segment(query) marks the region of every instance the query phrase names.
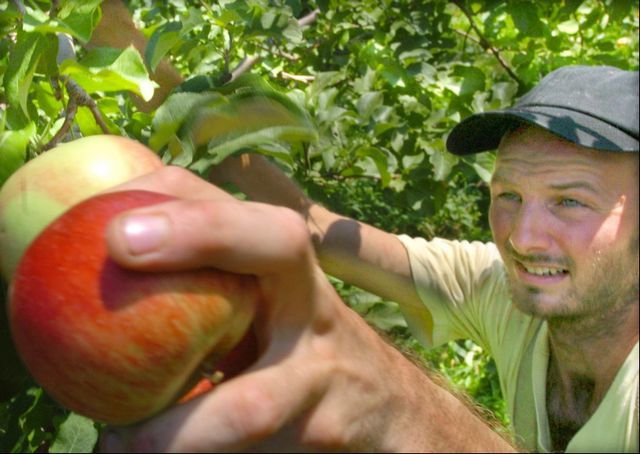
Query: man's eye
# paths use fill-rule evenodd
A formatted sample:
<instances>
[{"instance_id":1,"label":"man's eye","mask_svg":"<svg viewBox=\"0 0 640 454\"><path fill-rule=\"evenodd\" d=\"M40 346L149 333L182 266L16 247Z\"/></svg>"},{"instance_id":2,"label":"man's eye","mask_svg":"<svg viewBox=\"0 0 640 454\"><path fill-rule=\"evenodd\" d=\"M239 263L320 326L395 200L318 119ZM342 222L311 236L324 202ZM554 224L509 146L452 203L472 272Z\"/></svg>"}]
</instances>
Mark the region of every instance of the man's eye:
<instances>
[{"instance_id":1,"label":"man's eye","mask_svg":"<svg viewBox=\"0 0 640 454\"><path fill-rule=\"evenodd\" d=\"M516 194L512 192L503 192L498 194L498 198L502 200L509 201L520 201L520 197Z\"/></svg>"},{"instance_id":2,"label":"man's eye","mask_svg":"<svg viewBox=\"0 0 640 454\"><path fill-rule=\"evenodd\" d=\"M559 203L561 206L570 208L575 207L584 207L585 205L575 199L567 198L562 198L564 199L560 199Z\"/></svg>"}]
</instances>

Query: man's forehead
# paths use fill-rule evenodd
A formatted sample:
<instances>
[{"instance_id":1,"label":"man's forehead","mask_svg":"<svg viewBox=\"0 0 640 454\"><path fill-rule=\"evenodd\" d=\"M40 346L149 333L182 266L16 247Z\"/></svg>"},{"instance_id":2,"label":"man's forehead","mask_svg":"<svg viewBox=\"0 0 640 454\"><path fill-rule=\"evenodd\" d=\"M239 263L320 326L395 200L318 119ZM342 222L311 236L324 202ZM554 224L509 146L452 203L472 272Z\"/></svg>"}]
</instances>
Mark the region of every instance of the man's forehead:
<instances>
[{"instance_id":1,"label":"man's forehead","mask_svg":"<svg viewBox=\"0 0 640 454\"><path fill-rule=\"evenodd\" d=\"M593 177L608 179L614 184L629 181L636 185L638 181L638 153L605 152L582 147L535 126L524 126L508 133L503 138L498 149L494 177L494 181L508 179L512 174L521 175L527 175L534 174L544 176L551 173L567 178L589 175Z\"/></svg>"},{"instance_id":2,"label":"man's forehead","mask_svg":"<svg viewBox=\"0 0 640 454\"><path fill-rule=\"evenodd\" d=\"M618 153L595 150L578 145L536 126L526 125L509 132L501 140L497 153L497 164L507 161L519 161L535 163L540 162L553 162L570 164L574 163L594 166L601 166L607 163L619 162L628 165L635 159L637 163L637 153Z\"/></svg>"}]
</instances>

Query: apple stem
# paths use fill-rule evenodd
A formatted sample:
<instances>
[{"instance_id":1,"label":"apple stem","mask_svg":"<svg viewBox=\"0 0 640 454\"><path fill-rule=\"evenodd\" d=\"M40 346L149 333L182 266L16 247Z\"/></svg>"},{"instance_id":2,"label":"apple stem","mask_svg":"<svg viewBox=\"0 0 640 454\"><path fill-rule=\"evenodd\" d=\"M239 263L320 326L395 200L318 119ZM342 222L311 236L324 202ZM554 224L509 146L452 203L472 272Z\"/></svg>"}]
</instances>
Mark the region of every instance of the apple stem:
<instances>
[{"instance_id":1,"label":"apple stem","mask_svg":"<svg viewBox=\"0 0 640 454\"><path fill-rule=\"evenodd\" d=\"M213 384L218 384L222 382L224 378L224 372L220 371L215 371L215 372L207 377Z\"/></svg>"}]
</instances>

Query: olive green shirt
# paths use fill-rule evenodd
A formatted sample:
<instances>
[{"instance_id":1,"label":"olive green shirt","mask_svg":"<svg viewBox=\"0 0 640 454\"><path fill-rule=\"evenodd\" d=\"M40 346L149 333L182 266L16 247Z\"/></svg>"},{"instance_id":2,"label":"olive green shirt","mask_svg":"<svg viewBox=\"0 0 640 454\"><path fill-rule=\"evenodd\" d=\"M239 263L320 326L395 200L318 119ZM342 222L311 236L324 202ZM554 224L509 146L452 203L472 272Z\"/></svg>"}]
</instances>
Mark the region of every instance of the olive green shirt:
<instances>
[{"instance_id":1,"label":"olive green shirt","mask_svg":"<svg viewBox=\"0 0 640 454\"><path fill-rule=\"evenodd\" d=\"M452 241L440 239L428 240L401 235L400 239L408 251L413 279L422 303L415 306L401 305L401 310L413 334L426 346L435 346L456 339L471 339L491 354L495 361L502 391L517 439L524 448L532 451L551 452L551 442L545 400L548 357L548 335L546 322L520 312L512 305L501 258L495 245L490 243ZM638 452L638 344L636 344L615 377L610 388L594 414L569 442L566 452ZM430 314L433 320L433 329L429 333Z\"/></svg>"}]
</instances>

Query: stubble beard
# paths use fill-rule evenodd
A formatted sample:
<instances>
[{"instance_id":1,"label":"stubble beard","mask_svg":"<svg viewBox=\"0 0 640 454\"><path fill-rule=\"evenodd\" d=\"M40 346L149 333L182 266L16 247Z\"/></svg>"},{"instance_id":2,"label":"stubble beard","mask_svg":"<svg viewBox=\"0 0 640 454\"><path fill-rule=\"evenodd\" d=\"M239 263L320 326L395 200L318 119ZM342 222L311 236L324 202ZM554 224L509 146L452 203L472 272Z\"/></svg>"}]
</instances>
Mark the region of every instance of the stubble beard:
<instances>
[{"instance_id":1,"label":"stubble beard","mask_svg":"<svg viewBox=\"0 0 640 454\"><path fill-rule=\"evenodd\" d=\"M513 277L508 276L509 287L514 305L522 312L547 320L550 326L557 329L577 329L586 336L604 336L613 332L621 325L624 318L628 316L633 306L638 303L639 293L639 271L638 236L637 232L628 247L620 251L612 251L606 254L601 252L597 254L585 279L578 283L574 282L569 290L553 304L553 310L542 310L540 300L544 295L544 291L539 288L515 283ZM540 256L533 259L540 260Z\"/></svg>"}]
</instances>

